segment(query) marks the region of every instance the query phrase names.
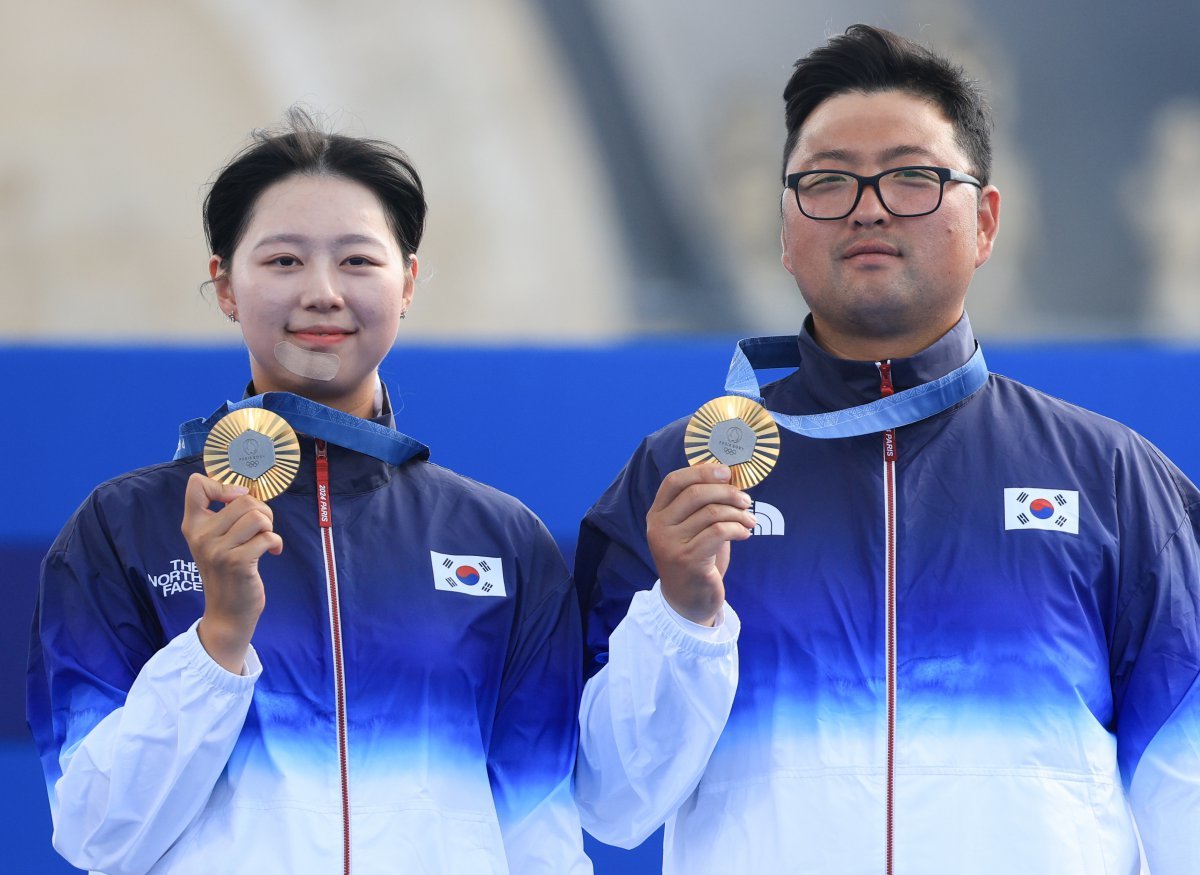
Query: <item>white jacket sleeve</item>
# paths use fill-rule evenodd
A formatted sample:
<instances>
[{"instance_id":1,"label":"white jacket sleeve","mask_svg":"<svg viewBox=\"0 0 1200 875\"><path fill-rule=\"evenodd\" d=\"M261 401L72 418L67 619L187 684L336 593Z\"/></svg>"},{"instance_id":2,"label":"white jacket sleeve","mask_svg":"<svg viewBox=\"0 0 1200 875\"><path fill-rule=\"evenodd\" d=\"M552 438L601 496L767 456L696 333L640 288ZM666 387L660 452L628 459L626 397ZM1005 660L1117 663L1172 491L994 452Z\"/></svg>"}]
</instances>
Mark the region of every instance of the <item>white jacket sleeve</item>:
<instances>
[{"instance_id":1,"label":"white jacket sleeve","mask_svg":"<svg viewBox=\"0 0 1200 875\"><path fill-rule=\"evenodd\" d=\"M653 590L635 594L627 614L609 637L608 663L585 684L580 713L580 752L576 768L576 797L584 827L599 840L628 849L638 845L673 815L697 786L729 716L738 680L737 640L741 622L728 604L724 609L724 623L714 631L695 626L674 613L663 600L658 583Z\"/></svg>"},{"instance_id":2,"label":"white jacket sleeve","mask_svg":"<svg viewBox=\"0 0 1200 875\"><path fill-rule=\"evenodd\" d=\"M175 841L203 807L228 760L242 728L261 666L252 648L247 657L244 675L233 675L213 661L201 645L194 624L146 662L133 684L124 706L108 714L77 743L60 754L62 773L51 793L55 848L74 865L115 875L138 875L149 870Z\"/></svg>"}]
</instances>

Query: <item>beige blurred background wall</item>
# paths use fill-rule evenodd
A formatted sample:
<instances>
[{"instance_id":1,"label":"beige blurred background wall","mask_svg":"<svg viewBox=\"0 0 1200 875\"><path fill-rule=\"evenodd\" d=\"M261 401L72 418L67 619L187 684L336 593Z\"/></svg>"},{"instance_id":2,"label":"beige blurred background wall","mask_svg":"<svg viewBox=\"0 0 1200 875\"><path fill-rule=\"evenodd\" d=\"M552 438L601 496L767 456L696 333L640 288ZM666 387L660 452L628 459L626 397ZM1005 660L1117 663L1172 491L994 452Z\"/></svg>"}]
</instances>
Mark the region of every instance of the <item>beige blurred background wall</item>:
<instances>
[{"instance_id":1,"label":"beige blurred background wall","mask_svg":"<svg viewBox=\"0 0 1200 875\"><path fill-rule=\"evenodd\" d=\"M0 251L6 264L3 335L23 338L220 340L238 337L199 288L208 273L199 211L206 183L256 127L277 123L287 105L299 101L324 114L337 130L392 140L407 150L424 176L431 205L416 307L405 326L412 334L456 338L544 336L581 337L628 330L609 205L573 103L528 6L518 0L424 3L361 0L345 4L314 2L71 0L15 4L6 0L4 51L0 53L0 85L11 126L0 148Z\"/></svg>"},{"instance_id":2,"label":"beige blurred background wall","mask_svg":"<svg viewBox=\"0 0 1200 875\"><path fill-rule=\"evenodd\" d=\"M347 0L177 0L167 3L138 0L0 0L0 92L6 112L0 147L0 342L238 342L202 288L207 260L199 214L206 183L257 126L272 125L294 101L323 113L337 130L389 139L407 149L425 178L431 207L415 306L401 337L457 342L588 342L661 331L776 332L795 330L806 310L777 259L782 91L793 59L858 19L892 27L951 55L981 79L997 111L995 180L1005 195L997 254L978 276L967 306L981 332L1007 337L1144 335L1200 339L1200 72L1185 33L1200 34L1200 3L1168 3L1133 15L1115 2L1042 6L1018 0L1001 10L966 0L729 3L712 0Z\"/></svg>"}]
</instances>

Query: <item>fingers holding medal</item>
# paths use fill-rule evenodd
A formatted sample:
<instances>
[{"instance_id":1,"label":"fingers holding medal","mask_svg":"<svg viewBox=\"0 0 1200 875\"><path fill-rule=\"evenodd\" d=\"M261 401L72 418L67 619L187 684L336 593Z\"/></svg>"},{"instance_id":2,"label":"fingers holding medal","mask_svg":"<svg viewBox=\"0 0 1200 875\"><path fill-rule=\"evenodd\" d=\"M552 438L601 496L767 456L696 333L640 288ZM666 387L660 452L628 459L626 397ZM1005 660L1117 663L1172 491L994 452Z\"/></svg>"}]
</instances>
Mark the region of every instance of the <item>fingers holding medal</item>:
<instances>
[{"instance_id":1,"label":"fingers holding medal","mask_svg":"<svg viewBox=\"0 0 1200 875\"><path fill-rule=\"evenodd\" d=\"M684 449L689 466L717 462L727 465L732 472L732 484L741 489L747 489L762 481L772 470L778 458L780 445L779 430L769 412L751 399L737 395L725 395L709 401L696 412L688 423L684 437Z\"/></svg>"},{"instance_id":2,"label":"fingers holding medal","mask_svg":"<svg viewBox=\"0 0 1200 875\"><path fill-rule=\"evenodd\" d=\"M209 431L202 456L207 478L195 474L188 480L182 530L204 583L204 612L197 630L202 645L215 661L233 673L241 671L249 644L267 599L258 565L263 553L281 554L284 542L274 530L273 512L266 502L285 490L294 478L300 463L300 445L293 429L277 414L258 408L241 408L226 415ZM217 501L226 505L218 511L209 507Z\"/></svg>"}]
</instances>

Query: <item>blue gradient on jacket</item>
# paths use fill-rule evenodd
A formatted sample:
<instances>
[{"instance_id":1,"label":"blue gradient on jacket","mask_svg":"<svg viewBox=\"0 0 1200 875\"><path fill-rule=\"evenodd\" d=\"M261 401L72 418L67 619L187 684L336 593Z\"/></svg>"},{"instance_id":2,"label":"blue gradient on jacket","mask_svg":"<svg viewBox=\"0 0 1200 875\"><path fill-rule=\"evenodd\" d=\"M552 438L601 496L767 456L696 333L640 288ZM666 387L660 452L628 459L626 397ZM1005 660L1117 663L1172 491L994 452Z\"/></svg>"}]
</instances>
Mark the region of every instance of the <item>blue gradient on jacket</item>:
<instances>
[{"instance_id":1,"label":"blue gradient on jacket","mask_svg":"<svg viewBox=\"0 0 1200 875\"><path fill-rule=\"evenodd\" d=\"M1125 795L1146 744L1163 731L1188 763L1200 752L1200 697L1191 695L1200 660L1200 493L1144 440L1121 426L995 375L979 393L943 414L898 430L896 474L896 798L897 872L962 872L966 860L989 859L997 871L1126 872L1136 868L1137 849ZM732 545L725 595L741 619L739 682L731 716L697 790L667 829L672 871L703 870L714 854L743 861L747 871L778 869L781 860L803 859L812 871L863 871L864 861L882 858L887 761L884 464L880 435L824 441L784 432L777 467L750 495L780 510L786 535L758 535ZM591 612L587 630L591 672L604 662L608 635L624 615L630 596L656 577L644 540L644 516L664 475L683 465L681 419L648 438L584 520L575 572ZM768 407L793 414L842 409L879 396L879 374L875 364L832 359L803 332L801 370L764 390ZM1015 485L1078 491L1080 532L1005 529L1004 489ZM943 375L969 357L973 341L966 320L918 357L891 363L898 390ZM1194 816L1200 795L1175 781L1184 821Z\"/></svg>"},{"instance_id":2,"label":"blue gradient on jacket","mask_svg":"<svg viewBox=\"0 0 1200 875\"><path fill-rule=\"evenodd\" d=\"M351 802L356 818L423 809L457 813L475 822L494 853L497 826L516 822L563 790L574 761L579 690L579 618L574 592L561 557L544 527L514 499L434 465L415 461L400 469L330 446L333 527L345 681ZM195 457L138 471L99 487L65 528L52 551L40 600L31 665L29 711L50 784L57 778L59 753L117 708L147 658L194 623L203 610L203 592L157 590L147 579L191 556L170 506L182 507L184 486L200 462ZM298 480L271 504L285 551L259 562L268 600L252 641L263 667L241 735L208 805L338 812L341 804L335 701L335 664L327 601L325 564L317 526L311 443L302 439L304 458ZM481 598L435 590L429 552L502 557L507 597ZM552 837L551 847L572 839L565 834ZM571 806L569 795L551 804Z\"/></svg>"}]
</instances>

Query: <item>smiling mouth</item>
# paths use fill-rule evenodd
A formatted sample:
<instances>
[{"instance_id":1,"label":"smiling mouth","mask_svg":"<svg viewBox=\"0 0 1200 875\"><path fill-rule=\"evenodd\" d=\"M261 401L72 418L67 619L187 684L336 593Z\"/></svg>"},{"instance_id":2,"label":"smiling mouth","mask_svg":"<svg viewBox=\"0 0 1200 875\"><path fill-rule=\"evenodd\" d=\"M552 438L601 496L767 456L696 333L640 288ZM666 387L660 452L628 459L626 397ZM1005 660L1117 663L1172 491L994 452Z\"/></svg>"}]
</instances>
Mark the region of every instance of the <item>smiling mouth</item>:
<instances>
[{"instance_id":1,"label":"smiling mouth","mask_svg":"<svg viewBox=\"0 0 1200 875\"><path fill-rule=\"evenodd\" d=\"M320 346L335 345L353 334L353 332L334 329L313 328L290 331L292 336L307 343Z\"/></svg>"}]
</instances>

